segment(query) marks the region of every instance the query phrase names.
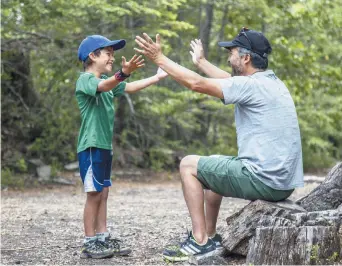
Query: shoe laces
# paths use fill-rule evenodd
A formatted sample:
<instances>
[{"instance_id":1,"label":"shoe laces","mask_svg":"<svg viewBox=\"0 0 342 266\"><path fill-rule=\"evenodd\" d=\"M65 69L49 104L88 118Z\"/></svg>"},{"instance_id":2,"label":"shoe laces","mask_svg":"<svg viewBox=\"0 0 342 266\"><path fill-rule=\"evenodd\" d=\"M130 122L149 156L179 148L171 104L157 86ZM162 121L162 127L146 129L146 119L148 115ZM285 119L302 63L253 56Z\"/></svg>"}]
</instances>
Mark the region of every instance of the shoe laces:
<instances>
[{"instance_id":1,"label":"shoe laces","mask_svg":"<svg viewBox=\"0 0 342 266\"><path fill-rule=\"evenodd\" d=\"M102 244L100 241L96 240L92 241L90 241L86 243L87 248L88 248L95 251L99 251L104 250L102 249L106 247L103 245Z\"/></svg>"},{"instance_id":2,"label":"shoe laces","mask_svg":"<svg viewBox=\"0 0 342 266\"><path fill-rule=\"evenodd\" d=\"M122 243L122 241L116 238L111 238L110 236L106 239L114 248L119 249L120 249L120 243Z\"/></svg>"}]
</instances>

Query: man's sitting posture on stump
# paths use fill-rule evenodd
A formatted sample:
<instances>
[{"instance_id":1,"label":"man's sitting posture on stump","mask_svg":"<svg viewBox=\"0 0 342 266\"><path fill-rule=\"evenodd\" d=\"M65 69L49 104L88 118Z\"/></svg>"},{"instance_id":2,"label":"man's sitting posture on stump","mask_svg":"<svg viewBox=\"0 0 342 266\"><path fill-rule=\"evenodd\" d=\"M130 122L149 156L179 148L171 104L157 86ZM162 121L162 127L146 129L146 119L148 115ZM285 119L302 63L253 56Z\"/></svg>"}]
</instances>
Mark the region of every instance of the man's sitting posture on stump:
<instances>
[{"instance_id":1,"label":"man's sitting posture on stump","mask_svg":"<svg viewBox=\"0 0 342 266\"><path fill-rule=\"evenodd\" d=\"M162 53L160 37L156 35L156 43L144 32L143 37L137 36L136 41L140 48L135 50L147 57L166 72L179 83L196 92L207 94L221 99L224 104L235 104L235 115L238 149L238 156L204 156L190 155L185 157L180 164L180 171L184 196L192 221L192 231L186 240L175 249L165 249L163 253L164 258L174 261L187 260L190 255L201 258L215 254L219 245L219 238L216 232L216 223L222 196L241 198L251 200L261 199L268 201L278 201L283 200L290 196L294 188L303 186L303 176L301 142L298 122L295 108L291 95L282 81L276 76L272 70L266 70L268 66L268 57L272 49L267 39L262 33L244 28L232 42L219 42L220 46L226 48L228 52L228 61L232 68L232 75L218 68L206 60L203 55L201 42L197 40L191 42L193 61L200 69L211 78L205 78L177 64L168 58Z\"/></svg>"}]
</instances>

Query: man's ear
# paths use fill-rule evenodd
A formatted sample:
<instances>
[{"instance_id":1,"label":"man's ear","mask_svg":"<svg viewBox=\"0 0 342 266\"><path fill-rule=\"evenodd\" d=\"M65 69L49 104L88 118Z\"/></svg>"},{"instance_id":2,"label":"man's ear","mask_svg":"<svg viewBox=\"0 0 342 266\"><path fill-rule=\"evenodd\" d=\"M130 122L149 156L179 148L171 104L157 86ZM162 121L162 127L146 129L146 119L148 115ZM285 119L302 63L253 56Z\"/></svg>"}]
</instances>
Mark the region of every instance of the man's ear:
<instances>
[{"instance_id":1,"label":"man's ear","mask_svg":"<svg viewBox=\"0 0 342 266\"><path fill-rule=\"evenodd\" d=\"M251 63L251 55L249 54L245 54L244 56L244 60L246 64Z\"/></svg>"}]
</instances>

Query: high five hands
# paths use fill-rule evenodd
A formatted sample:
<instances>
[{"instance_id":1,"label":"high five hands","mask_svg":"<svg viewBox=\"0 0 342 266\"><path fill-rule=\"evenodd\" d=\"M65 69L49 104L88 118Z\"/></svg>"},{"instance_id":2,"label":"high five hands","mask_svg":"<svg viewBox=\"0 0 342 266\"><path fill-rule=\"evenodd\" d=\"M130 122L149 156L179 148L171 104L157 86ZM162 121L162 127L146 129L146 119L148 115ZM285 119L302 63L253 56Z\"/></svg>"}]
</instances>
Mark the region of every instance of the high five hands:
<instances>
[{"instance_id":1,"label":"high five hands","mask_svg":"<svg viewBox=\"0 0 342 266\"><path fill-rule=\"evenodd\" d=\"M148 58L153 62L156 63L162 58L163 54L161 48L161 39L159 34L156 35L156 42L155 42L145 33L143 33L143 37L137 36L136 37L135 41L141 49L135 48L133 49L136 51L141 54L145 55Z\"/></svg>"}]
</instances>

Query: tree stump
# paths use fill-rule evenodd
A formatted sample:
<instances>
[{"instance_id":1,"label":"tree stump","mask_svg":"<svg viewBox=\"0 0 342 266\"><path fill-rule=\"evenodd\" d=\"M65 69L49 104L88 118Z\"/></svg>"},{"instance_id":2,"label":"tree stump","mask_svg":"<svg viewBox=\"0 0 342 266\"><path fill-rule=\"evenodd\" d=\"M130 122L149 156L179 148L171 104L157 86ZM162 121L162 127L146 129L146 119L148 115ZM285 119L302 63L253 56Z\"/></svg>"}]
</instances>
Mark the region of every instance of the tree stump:
<instances>
[{"instance_id":1,"label":"tree stump","mask_svg":"<svg viewBox=\"0 0 342 266\"><path fill-rule=\"evenodd\" d=\"M313 226L293 227L267 227L257 228L255 237L251 240L249 250L247 257L246 264L261 265L261 264L274 265L301 265L324 264L332 264L338 259L340 251L340 239L339 239L336 227L328 226Z\"/></svg>"},{"instance_id":2,"label":"tree stump","mask_svg":"<svg viewBox=\"0 0 342 266\"><path fill-rule=\"evenodd\" d=\"M336 210L327 211L306 213L297 213L289 216L288 226L276 226L260 227L256 228L255 235L251 240L249 244L249 249L247 257L247 264L273 264L292 265L299 264L303 265L314 264L331 264L337 260L341 251L341 237L339 233L341 229L342 214Z\"/></svg>"},{"instance_id":3,"label":"tree stump","mask_svg":"<svg viewBox=\"0 0 342 266\"><path fill-rule=\"evenodd\" d=\"M247 264L301 264L305 265L310 264L331 264L342 258L342 163L338 163L329 173L325 181L318 187L302 199L298 200L296 204L287 200L275 203L258 200L249 204L237 213L227 218L227 227L223 233L223 246L230 252L242 255L247 256Z\"/></svg>"},{"instance_id":4,"label":"tree stump","mask_svg":"<svg viewBox=\"0 0 342 266\"><path fill-rule=\"evenodd\" d=\"M342 161L332 168L332 170L328 174L324 182L310 193L296 202L298 204L308 211L317 211L324 210L337 209L342 203Z\"/></svg>"},{"instance_id":5,"label":"tree stump","mask_svg":"<svg viewBox=\"0 0 342 266\"><path fill-rule=\"evenodd\" d=\"M254 236L256 228L261 225L287 225L291 222L287 219L281 219L284 218L288 218L292 213L305 212L303 208L288 200L276 203L267 202L262 200L257 200L249 204L237 213L231 216L226 219L228 227L226 227L222 235L223 239L222 244L228 251L237 254L247 256L248 250L249 240Z\"/></svg>"}]
</instances>

